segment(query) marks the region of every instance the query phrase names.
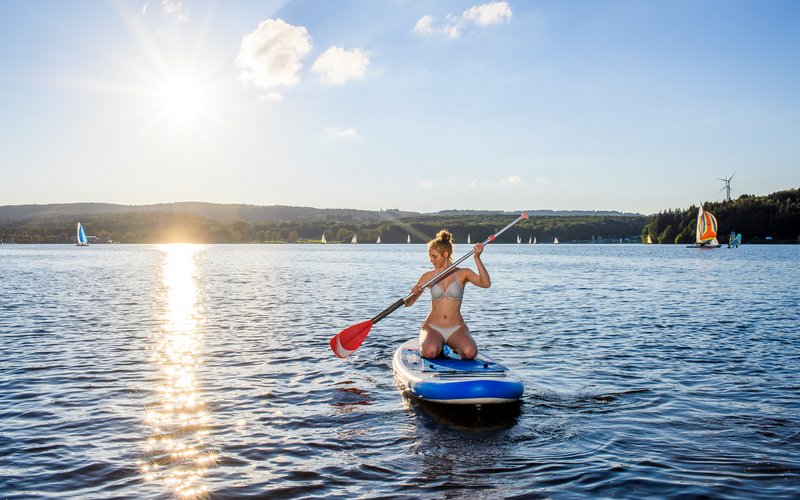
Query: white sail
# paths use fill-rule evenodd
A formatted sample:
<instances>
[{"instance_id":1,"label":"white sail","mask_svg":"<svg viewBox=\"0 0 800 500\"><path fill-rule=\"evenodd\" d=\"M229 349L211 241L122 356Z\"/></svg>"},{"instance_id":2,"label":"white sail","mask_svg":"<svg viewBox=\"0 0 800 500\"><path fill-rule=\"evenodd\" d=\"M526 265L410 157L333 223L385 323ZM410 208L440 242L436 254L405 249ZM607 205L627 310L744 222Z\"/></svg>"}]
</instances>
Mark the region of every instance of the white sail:
<instances>
[{"instance_id":1,"label":"white sail","mask_svg":"<svg viewBox=\"0 0 800 500\"><path fill-rule=\"evenodd\" d=\"M520 244L521 242L521 238L518 234L517 236L517 244Z\"/></svg>"},{"instance_id":2,"label":"white sail","mask_svg":"<svg viewBox=\"0 0 800 500\"><path fill-rule=\"evenodd\" d=\"M411 243L411 240L410 235L407 235L407 243Z\"/></svg>"},{"instance_id":3,"label":"white sail","mask_svg":"<svg viewBox=\"0 0 800 500\"><path fill-rule=\"evenodd\" d=\"M83 227L79 221L76 227L76 246L89 246L88 240Z\"/></svg>"},{"instance_id":4,"label":"white sail","mask_svg":"<svg viewBox=\"0 0 800 500\"><path fill-rule=\"evenodd\" d=\"M469 233L467 239L467 244L471 244L470 235Z\"/></svg>"},{"instance_id":5,"label":"white sail","mask_svg":"<svg viewBox=\"0 0 800 500\"><path fill-rule=\"evenodd\" d=\"M380 236L378 236L376 242L378 244L382 243L381 242L381 240Z\"/></svg>"},{"instance_id":6,"label":"white sail","mask_svg":"<svg viewBox=\"0 0 800 500\"><path fill-rule=\"evenodd\" d=\"M702 232L703 218L704 210L702 204L700 204L696 225L696 243L698 244L703 243L702 236Z\"/></svg>"},{"instance_id":7,"label":"white sail","mask_svg":"<svg viewBox=\"0 0 800 500\"><path fill-rule=\"evenodd\" d=\"M533 239L533 244L537 244L537 240L535 236Z\"/></svg>"},{"instance_id":8,"label":"white sail","mask_svg":"<svg viewBox=\"0 0 800 500\"><path fill-rule=\"evenodd\" d=\"M353 244L357 244L358 243L357 239L357 235L355 232L351 240L352 245Z\"/></svg>"},{"instance_id":9,"label":"white sail","mask_svg":"<svg viewBox=\"0 0 800 500\"><path fill-rule=\"evenodd\" d=\"M533 238L531 237L529 237L529 244L532 244L533 242Z\"/></svg>"},{"instance_id":10,"label":"white sail","mask_svg":"<svg viewBox=\"0 0 800 500\"><path fill-rule=\"evenodd\" d=\"M647 238L647 239L646 243L648 244L652 244L652 240L650 235L648 233Z\"/></svg>"},{"instance_id":11,"label":"white sail","mask_svg":"<svg viewBox=\"0 0 800 500\"><path fill-rule=\"evenodd\" d=\"M326 244L327 243L326 238L323 232L321 239L321 243L324 244Z\"/></svg>"},{"instance_id":12,"label":"white sail","mask_svg":"<svg viewBox=\"0 0 800 500\"><path fill-rule=\"evenodd\" d=\"M554 244L559 244L559 241L557 237L554 237Z\"/></svg>"}]
</instances>

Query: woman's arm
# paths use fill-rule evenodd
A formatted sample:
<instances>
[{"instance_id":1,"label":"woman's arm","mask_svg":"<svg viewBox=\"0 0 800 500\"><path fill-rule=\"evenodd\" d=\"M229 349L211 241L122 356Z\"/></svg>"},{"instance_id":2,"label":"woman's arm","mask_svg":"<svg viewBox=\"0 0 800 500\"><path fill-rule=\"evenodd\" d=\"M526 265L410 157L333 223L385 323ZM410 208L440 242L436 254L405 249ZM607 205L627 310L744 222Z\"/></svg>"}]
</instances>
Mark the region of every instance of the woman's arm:
<instances>
[{"instance_id":1,"label":"woman's arm","mask_svg":"<svg viewBox=\"0 0 800 500\"><path fill-rule=\"evenodd\" d=\"M424 290L420 285L429 279L431 279L427 276L431 273L427 272L422 275L414 287L412 287L411 292L414 295L405 301L405 307L409 307L413 305L417 300Z\"/></svg>"},{"instance_id":2,"label":"woman's arm","mask_svg":"<svg viewBox=\"0 0 800 500\"><path fill-rule=\"evenodd\" d=\"M474 248L474 257L475 263L478 269L478 274L470 270L466 274L467 281L481 288L489 288L491 285L491 279L482 261L480 256L484 248L483 243L477 243Z\"/></svg>"}]
</instances>

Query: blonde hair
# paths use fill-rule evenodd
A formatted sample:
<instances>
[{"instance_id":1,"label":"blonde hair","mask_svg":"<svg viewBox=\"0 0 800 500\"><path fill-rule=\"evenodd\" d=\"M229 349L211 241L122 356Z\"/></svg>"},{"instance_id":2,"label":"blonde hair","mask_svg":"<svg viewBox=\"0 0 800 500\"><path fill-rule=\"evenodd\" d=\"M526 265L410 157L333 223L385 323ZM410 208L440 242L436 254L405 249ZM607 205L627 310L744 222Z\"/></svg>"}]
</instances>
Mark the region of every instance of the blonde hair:
<instances>
[{"instance_id":1,"label":"blonde hair","mask_svg":"<svg viewBox=\"0 0 800 500\"><path fill-rule=\"evenodd\" d=\"M443 229L437 233L435 238L428 242L428 249L432 248L444 255L446 253L449 260L452 260L453 248L452 240L454 236L445 229Z\"/></svg>"}]
</instances>

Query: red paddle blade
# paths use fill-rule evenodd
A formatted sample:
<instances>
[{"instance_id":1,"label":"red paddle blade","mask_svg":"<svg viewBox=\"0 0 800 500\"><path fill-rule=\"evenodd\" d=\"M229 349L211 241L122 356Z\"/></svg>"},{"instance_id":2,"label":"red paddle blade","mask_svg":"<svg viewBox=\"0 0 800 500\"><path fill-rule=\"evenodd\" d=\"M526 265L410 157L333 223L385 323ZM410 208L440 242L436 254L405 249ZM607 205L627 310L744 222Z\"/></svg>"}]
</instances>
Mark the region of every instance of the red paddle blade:
<instances>
[{"instance_id":1,"label":"red paddle blade","mask_svg":"<svg viewBox=\"0 0 800 500\"><path fill-rule=\"evenodd\" d=\"M342 331L331 339L330 344L332 351L340 358L345 358L354 352L362 343L368 334L372 326L372 321L370 320L351 326Z\"/></svg>"}]
</instances>

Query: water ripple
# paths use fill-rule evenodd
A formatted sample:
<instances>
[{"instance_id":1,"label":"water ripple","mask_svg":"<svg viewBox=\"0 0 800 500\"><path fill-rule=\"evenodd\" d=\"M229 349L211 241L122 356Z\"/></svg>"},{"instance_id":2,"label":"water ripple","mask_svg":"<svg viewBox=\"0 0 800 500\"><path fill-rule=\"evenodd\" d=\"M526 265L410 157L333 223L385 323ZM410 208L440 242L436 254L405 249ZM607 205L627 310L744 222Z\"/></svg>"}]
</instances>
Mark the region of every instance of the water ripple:
<instances>
[{"instance_id":1,"label":"water ripple","mask_svg":"<svg viewBox=\"0 0 800 500\"><path fill-rule=\"evenodd\" d=\"M795 367L800 351L800 276L798 247L767 246L703 253L657 245L510 245L491 247L483 256L494 282L490 290L467 289L463 313L482 348L510 366L527 384L521 403L477 410L422 403L401 395L394 383L389 360L396 346L416 333L426 308L401 309L373 328L363 346L344 362L332 356L326 343L336 331L370 318L402 296L428 264L422 245L367 245L97 246L89 247L5 245L0 251L0 400L0 490L6 498L69 496L88 498L131 497L421 498L559 498L636 497L793 498L800 480L800 378Z\"/></svg>"}]
</instances>

